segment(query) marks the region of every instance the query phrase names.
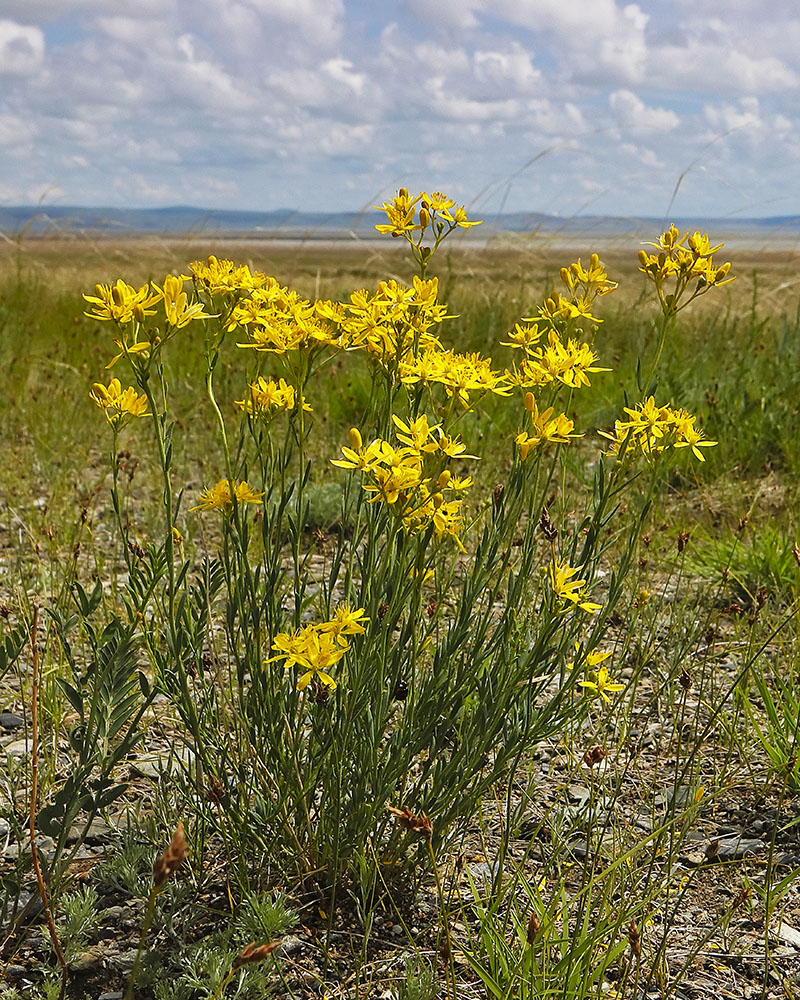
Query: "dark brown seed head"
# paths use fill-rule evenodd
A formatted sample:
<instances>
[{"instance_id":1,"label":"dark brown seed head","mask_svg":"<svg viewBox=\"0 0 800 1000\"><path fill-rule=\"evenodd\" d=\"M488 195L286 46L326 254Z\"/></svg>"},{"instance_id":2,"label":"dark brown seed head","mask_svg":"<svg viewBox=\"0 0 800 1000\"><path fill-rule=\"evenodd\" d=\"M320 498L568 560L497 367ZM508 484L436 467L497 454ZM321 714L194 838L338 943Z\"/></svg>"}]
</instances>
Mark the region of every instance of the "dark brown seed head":
<instances>
[{"instance_id":1,"label":"dark brown seed head","mask_svg":"<svg viewBox=\"0 0 800 1000\"><path fill-rule=\"evenodd\" d=\"M155 888L160 888L173 873L177 871L187 856L187 848L182 821L179 821L172 839L164 854L155 861L153 873Z\"/></svg>"},{"instance_id":2,"label":"dark brown seed head","mask_svg":"<svg viewBox=\"0 0 800 1000\"><path fill-rule=\"evenodd\" d=\"M264 960L279 946L280 942L274 941L263 945L257 946L253 943L248 944L236 958L232 965L232 970L236 970L242 966L248 964L256 963Z\"/></svg>"},{"instance_id":3,"label":"dark brown seed head","mask_svg":"<svg viewBox=\"0 0 800 1000\"><path fill-rule=\"evenodd\" d=\"M395 685L393 693L393 697L395 700L402 701L406 700L409 692L409 686L407 681L403 678L399 678Z\"/></svg>"},{"instance_id":4,"label":"dark brown seed head","mask_svg":"<svg viewBox=\"0 0 800 1000\"><path fill-rule=\"evenodd\" d=\"M540 527L546 539L551 542L557 538L558 532L549 515L548 509L543 507L540 518Z\"/></svg>"},{"instance_id":5,"label":"dark brown seed head","mask_svg":"<svg viewBox=\"0 0 800 1000\"><path fill-rule=\"evenodd\" d=\"M602 762L606 755L606 754L602 747L598 745L587 749L583 758L584 762L588 767L592 768Z\"/></svg>"},{"instance_id":6,"label":"dark brown seed head","mask_svg":"<svg viewBox=\"0 0 800 1000\"><path fill-rule=\"evenodd\" d=\"M432 820L423 812L416 814L412 812L408 806L405 806L401 809L393 807L388 807L388 811L395 816L400 826L406 829L416 833L430 842L432 835Z\"/></svg>"},{"instance_id":7,"label":"dark brown seed head","mask_svg":"<svg viewBox=\"0 0 800 1000\"><path fill-rule=\"evenodd\" d=\"M632 954L637 960L640 956L641 950L641 941L640 934L636 925L635 921L631 919L628 930L628 939Z\"/></svg>"},{"instance_id":8,"label":"dark brown seed head","mask_svg":"<svg viewBox=\"0 0 800 1000\"><path fill-rule=\"evenodd\" d=\"M540 929L540 921L536 912L532 910L527 924L526 935L526 939L529 946L533 946Z\"/></svg>"}]
</instances>

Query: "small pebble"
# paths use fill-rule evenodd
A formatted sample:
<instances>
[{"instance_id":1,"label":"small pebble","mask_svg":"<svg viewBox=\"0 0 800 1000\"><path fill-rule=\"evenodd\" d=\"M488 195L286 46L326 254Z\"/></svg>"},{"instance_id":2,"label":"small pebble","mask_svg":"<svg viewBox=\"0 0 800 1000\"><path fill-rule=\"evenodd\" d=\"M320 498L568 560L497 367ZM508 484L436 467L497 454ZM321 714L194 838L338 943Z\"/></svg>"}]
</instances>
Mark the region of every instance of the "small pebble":
<instances>
[{"instance_id":1,"label":"small pebble","mask_svg":"<svg viewBox=\"0 0 800 1000\"><path fill-rule=\"evenodd\" d=\"M79 955L71 963L71 968L75 971L87 971L100 965L105 955L104 949L99 946L91 948Z\"/></svg>"},{"instance_id":2,"label":"small pebble","mask_svg":"<svg viewBox=\"0 0 800 1000\"><path fill-rule=\"evenodd\" d=\"M11 712L2 712L0 715L0 728L10 732L15 731L22 728L24 724L23 718Z\"/></svg>"},{"instance_id":3,"label":"small pebble","mask_svg":"<svg viewBox=\"0 0 800 1000\"><path fill-rule=\"evenodd\" d=\"M128 951L118 953L110 957L109 960L114 966L123 970L130 970L133 966L136 958L137 950L135 948Z\"/></svg>"},{"instance_id":4,"label":"small pebble","mask_svg":"<svg viewBox=\"0 0 800 1000\"><path fill-rule=\"evenodd\" d=\"M276 954L289 955L305 947L305 943L302 939L295 935L286 935L281 941L279 946L276 950Z\"/></svg>"}]
</instances>

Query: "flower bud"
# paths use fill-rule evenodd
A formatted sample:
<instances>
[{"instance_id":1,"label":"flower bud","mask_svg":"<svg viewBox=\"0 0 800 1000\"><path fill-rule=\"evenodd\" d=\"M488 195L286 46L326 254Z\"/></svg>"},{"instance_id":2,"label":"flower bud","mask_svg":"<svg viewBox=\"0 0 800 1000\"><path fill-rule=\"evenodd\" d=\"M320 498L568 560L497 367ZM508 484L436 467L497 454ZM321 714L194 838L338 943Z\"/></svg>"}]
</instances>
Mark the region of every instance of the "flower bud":
<instances>
[{"instance_id":1,"label":"flower bud","mask_svg":"<svg viewBox=\"0 0 800 1000\"><path fill-rule=\"evenodd\" d=\"M436 483L437 490L441 490L447 487L452 476L451 472L448 470L444 470L439 476Z\"/></svg>"},{"instance_id":2,"label":"flower bud","mask_svg":"<svg viewBox=\"0 0 800 1000\"><path fill-rule=\"evenodd\" d=\"M529 391L525 393L524 402L525 408L527 412L532 413L534 409L535 405L535 401L534 396L532 392Z\"/></svg>"},{"instance_id":3,"label":"flower bud","mask_svg":"<svg viewBox=\"0 0 800 1000\"><path fill-rule=\"evenodd\" d=\"M349 437L353 450L360 450L364 444L360 432L357 428L354 427L349 430Z\"/></svg>"},{"instance_id":4,"label":"flower bud","mask_svg":"<svg viewBox=\"0 0 800 1000\"><path fill-rule=\"evenodd\" d=\"M424 229L428 226L430 222L430 215L428 211L424 206L419 211L419 223Z\"/></svg>"}]
</instances>

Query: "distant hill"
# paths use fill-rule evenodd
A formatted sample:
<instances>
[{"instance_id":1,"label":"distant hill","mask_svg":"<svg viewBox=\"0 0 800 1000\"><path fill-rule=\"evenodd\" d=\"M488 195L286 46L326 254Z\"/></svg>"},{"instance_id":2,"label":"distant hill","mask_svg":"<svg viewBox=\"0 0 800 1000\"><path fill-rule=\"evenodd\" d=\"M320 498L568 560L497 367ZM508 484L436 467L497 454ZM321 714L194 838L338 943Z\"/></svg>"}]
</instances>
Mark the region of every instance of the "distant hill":
<instances>
[{"instance_id":1,"label":"distant hill","mask_svg":"<svg viewBox=\"0 0 800 1000\"><path fill-rule=\"evenodd\" d=\"M28 235L91 234L98 236L164 234L206 234L218 236L282 239L326 240L352 238L363 239L379 238L373 226L382 218L377 212L360 213L350 212L326 213L301 212L285 209L266 212L217 210L191 206L178 206L148 209L91 208L80 206L0 206L0 231L7 236L23 233ZM652 234L664 225L664 218L589 216L563 218L547 214L518 212L482 216L484 223L480 230L469 230L470 237L483 240L503 234L592 234L608 236ZM800 236L800 215L764 218L673 218L668 220L681 228L723 235L762 236L778 234L791 238Z\"/></svg>"}]
</instances>

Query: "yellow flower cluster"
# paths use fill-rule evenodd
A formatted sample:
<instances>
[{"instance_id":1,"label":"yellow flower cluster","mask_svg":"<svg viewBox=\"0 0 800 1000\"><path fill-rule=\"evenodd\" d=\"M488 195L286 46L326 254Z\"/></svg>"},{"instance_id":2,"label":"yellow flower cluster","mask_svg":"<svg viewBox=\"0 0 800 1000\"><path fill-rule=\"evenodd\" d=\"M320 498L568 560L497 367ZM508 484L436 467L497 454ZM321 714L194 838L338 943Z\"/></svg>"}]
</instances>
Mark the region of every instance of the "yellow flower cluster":
<instances>
[{"instance_id":1,"label":"yellow flower cluster","mask_svg":"<svg viewBox=\"0 0 800 1000\"><path fill-rule=\"evenodd\" d=\"M502 396L509 396L511 389L507 375L493 370L491 359L477 353L461 354L439 348L430 348L417 357L402 363L400 367L401 382L407 385L428 385L439 384L443 386L447 395L456 398L465 409L469 409L476 396L480 397L489 392Z\"/></svg>"},{"instance_id":2,"label":"yellow flower cluster","mask_svg":"<svg viewBox=\"0 0 800 1000\"><path fill-rule=\"evenodd\" d=\"M547 347L525 348L526 357L508 374L511 381L522 388L540 387L559 382L573 389L590 386L589 374L611 370L597 365L598 355L585 343L580 343L571 337L564 344L556 331L552 329L548 335Z\"/></svg>"},{"instance_id":3,"label":"yellow flower cluster","mask_svg":"<svg viewBox=\"0 0 800 1000\"><path fill-rule=\"evenodd\" d=\"M375 207L386 214L388 222L374 226L378 232L398 237L413 233L424 234L426 230L430 229L432 236L440 241L443 236L457 228L465 229L482 224L478 221L469 221L465 207L456 205L456 201L439 192L429 193L421 192L411 199L407 188L401 188L392 200Z\"/></svg>"},{"instance_id":4,"label":"yellow flower cluster","mask_svg":"<svg viewBox=\"0 0 800 1000\"><path fill-rule=\"evenodd\" d=\"M237 503L257 503L264 496L263 492L257 492L250 487L246 481L234 482L225 479L220 481L214 486L202 490L198 499L198 504L190 509L190 511L220 510L227 512L233 509L234 497Z\"/></svg>"},{"instance_id":5,"label":"yellow flower cluster","mask_svg":"<svg viewBox=\"0 0 800 1000\"><path fill-rule=\"evenodd\" d=\"M451 458L470 459L460 438L447 436L439 424L430 426L426 415L407 422L393 414L399 448L378 438L365 447L360 432L355 427L350 430L351 447L342 447L344 458L331 463L336 466L362 472L367 478L363 485L364 490L372 494L370 502L381 500L396 509L405 529L412 533L420 533L432 526L437 537L450 536L463 552L463 545L458 536L463 524L461 512L463 500L446 498L470 488L473 479L454 476L443 465Z\"/></svg>"},{"instance_id":6,"label":"yellow flower cluster","mask_svg":"<svg viewBox=\"0 0 800 1000\"><path fill-rule=\"evenodd\" d=\"M582 437L584 435L574 432L574 422L563 413L553 416L554 408L550 407L540 413L532 392L527 392L525 396L525 407L530 416L532 433L524 431L518 433L515 439L522 461L526 459L531 450L543 445L550 444L568 443L570 439Z\"/></svg>"},{"instance_id":7,"label":"yellow flower cluster","mask_svg":"<svg viewBox=\"0 0 800 1000\"><path fill-rule=\"evenodd\" d=\"M651 395L647 400L633 408L624 407L628 420L617 420L613 432L598 432L610 441L611 445L606 454L622 457L627 454L637 450L647 455L663 451L671 447L676 449L689 448L699 461L706 460L700 449L715 446L718 442L704 439L702 433L695 425L696 417L682 409L675 410L668 406L657 406Z\"/></svg>"},{"instance_id":8,"label":"yellow flower cluster","mask_svg":"<svg viewBox=\"0 0 800 1000\"><path fill-rule=\"evenodd\" d=\"M336 609L333 619L322 623L310 624L299 630L276 634L273 644L276 655L266 662L272 662L283 659L287 669L297 665L303 672L297 683L297 690L304 690L312 681L332 689L336 687L336 683L327 670L340 661L350 646L345 636L365 633L364 623L369 623L363 608L354 611L346 604Z\"/></svg>"},{"instance_id":9,"label":"yellow flower cluster","mask_svg":"<svg viewBox=\"0 0 800 1000\"><path fill-rule=\"evenodd\" d=\"M723 242L712 247L708 236L698 232L681 234L674 224L654 242L646 244L656 248L656 253L639 252L640 269L654 284L662 309L666 315L673 315L685 307L698 296L714 286L718 287L730 283L735 277L728 277L731 266L730 261L716 267L713 261L713 254L723 247Z\"/></svg>"},{"instance_id":10,"label":"yellow flower cluster","mask_svg":"<svg viewBox=\"0 0 800 1000\"><path fill-rule=\"evenodd\" d=\"M249 291L267 284L267 276L260 272L252 272L247 265L236 265L231 260L218 258L211 254L206 262L194 261L189 265L196 287L210 295L221 294L226 295Z\"/></svg>"},{"instance_id":11,"label":"yellow flower cluster","mask_svg":"<svg viewBox=\"0 0 800 1000\"><path fill-rule=\"evenodd\" d=\"M198 302L190 303L183 284L190 278L184 275L166 275L162 287L156 284L144 285L137 289L120 279L113 285L95 285L95 295L83 295L84 299L92 305L92 309L84 314L88 317L103 321L112 321L121 327L135 321L142 324L146 317L156 315L157 311L153 306L163 304L167 326L177 329L183 327L193 320L210 318L203 310L202 304ZM129 345L128 350L139 354L133 347Z\"/></svg>"},{"instance_id":12,"label":"yellow flower cluster","mask_svg":"<svg viewBox=\"0 0 800 1000\"><path fill-rule=\"evenodd\" d=\"M273 277L266 277L265 282L258 287L253 288L248 297L238 301L228 316L225 328L229 331L241 327L250 335L251 341L237 346L281 355L291 351L321 344L338 344L333 330L318 314L314 303L300 297L298 293L283 286Z\"/></svg>"},{"instance_id":13,"label":"yellow flower cluster","mask_svg":"<svg viewBox=\"0 0 800 1000\"><path fill-rule=\"evenodd\" d=\"M114 341L120 351L106 367L110 368L123 356L129 359L139 356L147 359L155 343L160 344L194 320L213 318L205 312L203 304L197 300L191 301L184 289L184 284L189 278L185 275L174 276L169 273L160 286L153 282L138 288L129 285L120 278L114 285L95 285L95 295L82 295L92 308L84 314L94 320L113 321L122 331L122 337ZM164 328L163 337L154 332L140 341L139 336L148 317L157 316L158 310L154 307L160 304L163 308Z\"/></svg>"},{"instance_id":14,"label":"yellow flower cluster","mask_svg":"<svg viewBox=\"0 0 800 1000\"><path fill-rule=\"evenodd\" d=\"M580 333L579 322L586 321L594 325L603 322L592 313L593 303L599 297L611 293L618 284L609 280L606 270L594 253L587 269L579 259L561 270L561 278L568 295L556 292L545 300L536 317L523 317L522 324L517 324L504 345L524 351L524 358L509 374L509 380L523 388L540 387L559 381L572 389L590 385L588 374L610 370L597 365L598 357L588 344L569 333ZM547 332L547 342L540 347L540 341Z\"/></svg>"},{"instance_id":15,"label":"yellow flower cluster","mask_svg":"<svg viewBox=\"0 0 800 1000\"><path fill-rule=\"evenodd\" d=\"M282 411L294 411L296 395L294 387L281 378L276 382L260 376L255 382L248 384L249 393L247 398L235 402L238 407L252 417L269 416ZM313 410L304 397L301 397L302 410L309 411Z\"/></svg>"},{"instance_id":16,"label":"yellow flower cluster","mask_svg":"<svg viewBox=\"0 0 800 1000\"><path fill-rule=\"evenodd\" d=\"M94 383L90 398L101 408L105 411L106 418L112 427L120 428L131 417L143 417L152 415L147 411L147 396L137 394L133 387L129 387L123 390L119 379L113 378L107 387L101 383Z\"/></svg>"},{"instance_id":17,"label":"yellow flower cluster","mask_svg":"<svg viewBox=\"0 0 800 1000\"><path fill-rule=\"evenodd\" d=\"M338 322L340 330L340 345L349 349L361 348L387 366L411 361L420 351L442 349L442 345L431 330L446 318L446 307L438 302L438 278L424 280L415 275L411 288L394 280L380 281L374 296L365 290L354 291L348 303L340 304L337 311L331 303L318 304L323 313Z\"/></svg>"}]
</instances>

